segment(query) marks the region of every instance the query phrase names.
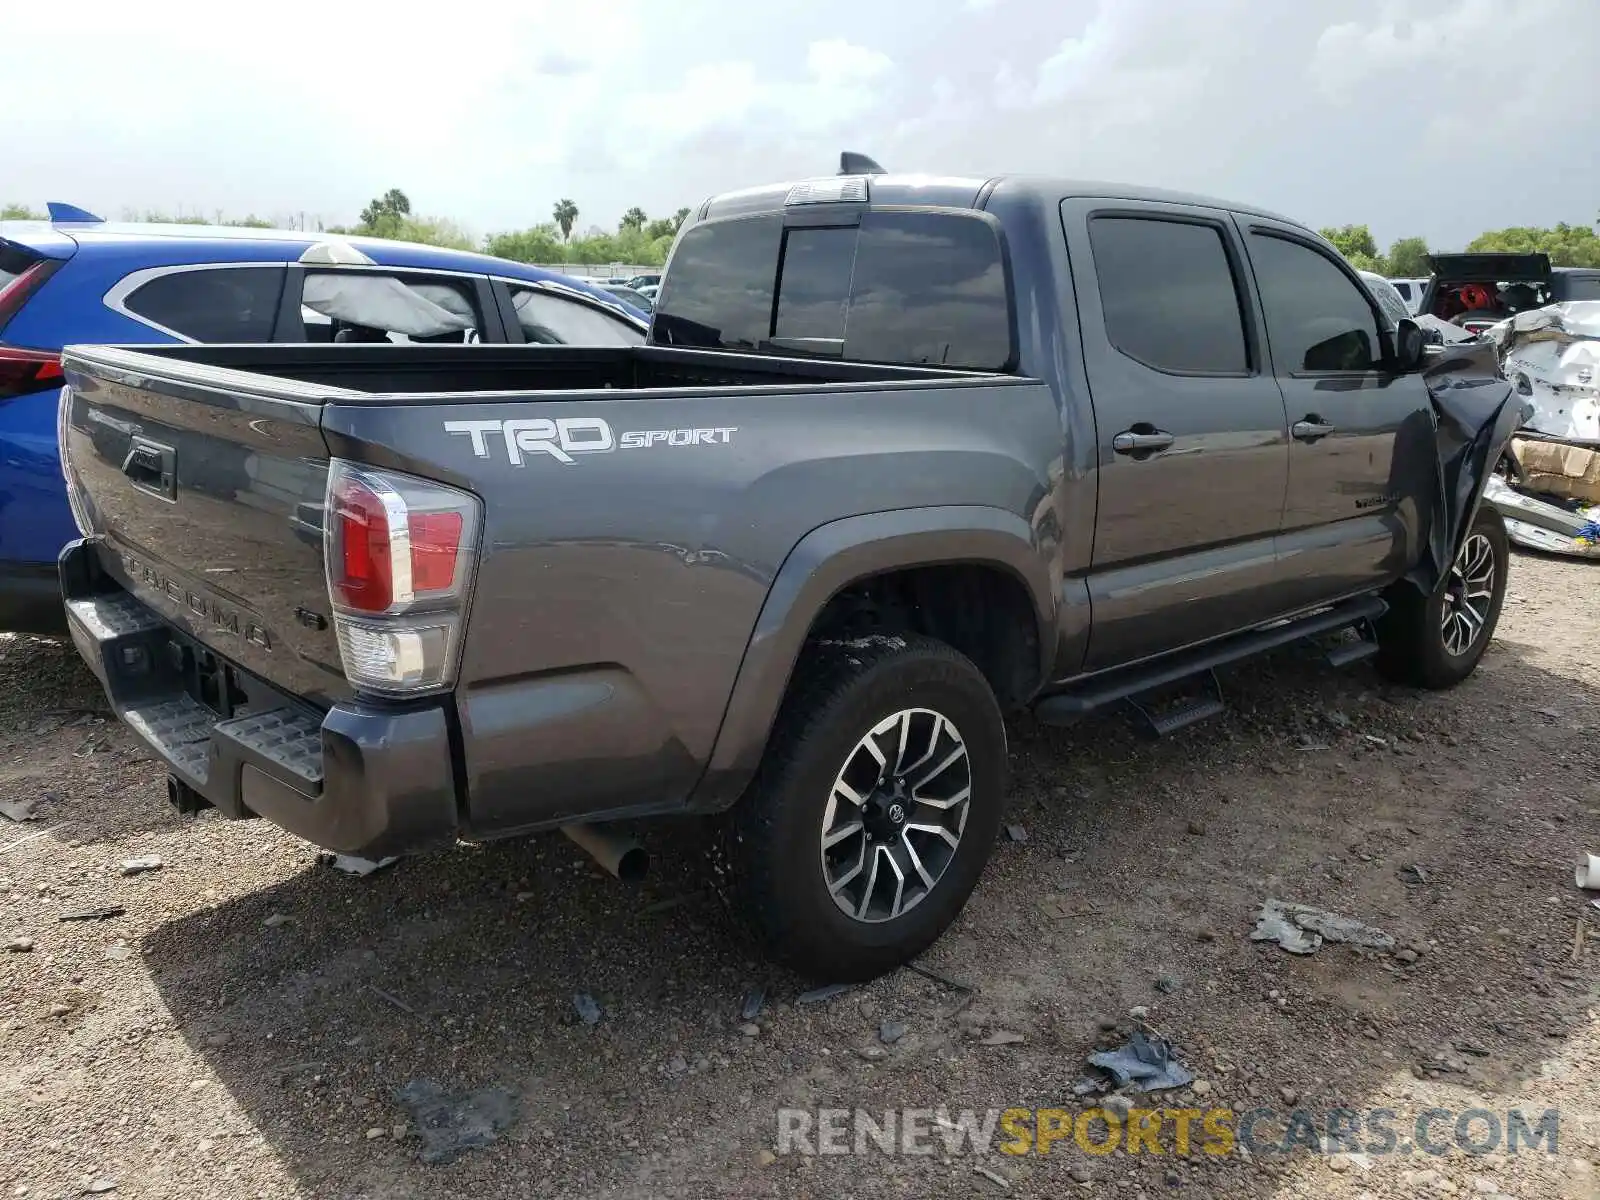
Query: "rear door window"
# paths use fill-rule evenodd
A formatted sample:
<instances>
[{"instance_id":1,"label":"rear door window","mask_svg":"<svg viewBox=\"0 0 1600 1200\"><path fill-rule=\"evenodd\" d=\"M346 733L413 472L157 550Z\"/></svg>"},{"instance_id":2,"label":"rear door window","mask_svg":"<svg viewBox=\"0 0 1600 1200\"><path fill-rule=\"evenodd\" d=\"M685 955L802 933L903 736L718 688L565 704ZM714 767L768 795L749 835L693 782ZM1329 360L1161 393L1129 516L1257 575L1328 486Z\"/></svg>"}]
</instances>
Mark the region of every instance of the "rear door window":
<instances>
[{"instance_id":1,"label":"rear door window","mask_svg":"<svg viewBox=\"0 0 1600 1200\"><path fill-rule=\"evenodd\" d=\"M585 346L634 346L644 343L644 332L634 325L604 311L597 306L561 296L546 289L512 286L510 290L512 302L525 342Z\"/></svg>"},{"instance_id":2,"label":"rear door window","mask_svg":"<svg viewBox=\"0 0 1600 1200\"><path fill-rule=\"evenodd\" d=\"M1089 223L1090 240L1107 336L1118 351L1144 365L1165 372L1189 374L1243 374L1249 367L1239 294L1221 230L1214 224L1145 218L1095 217Z\"/></svg>"},{"instance_id":3,"label":"rear door window","mask_svg":"<svg viewBox=\"0 0 1600 1200\"><path fill-rule=\"evenodd\" d=\"M473 281L467 278L346 270L318 270L306 272L300 303L305 342L383 342L474 343L481 340L482 318Z\"/></svg>"},{"instance_id":4,"label":"rear door window","mask_svg":"<svg viewBox=\"0 0 1600 1200\"><path fill-rule=\"evenodd\" d=\"M122 302L123 309L144 323L187 340L212 343L255 343L271 341L285 279L285 269L282 265L240 266L165 271L136 286Z\"/></svg>"}]
</instances>

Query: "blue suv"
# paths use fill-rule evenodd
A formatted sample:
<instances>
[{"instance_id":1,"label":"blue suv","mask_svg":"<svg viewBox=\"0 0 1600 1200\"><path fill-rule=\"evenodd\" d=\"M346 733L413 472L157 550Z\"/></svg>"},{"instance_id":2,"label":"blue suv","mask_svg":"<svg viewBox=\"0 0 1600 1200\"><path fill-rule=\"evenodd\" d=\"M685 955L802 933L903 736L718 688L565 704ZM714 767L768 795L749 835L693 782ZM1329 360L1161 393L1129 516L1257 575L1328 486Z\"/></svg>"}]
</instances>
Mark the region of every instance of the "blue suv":
<instances>
[{"instance_id":1,"label":"blue suv","mask_svg":"<svg viewBox=\"0 0 1600 1200\"><path fill-rule=\"evenodd\" d=\"M601 289L533 266L432 246L312 232L248 228L109 223L72 206L51 204L49 221L0 221L0 631L54 633L63 629L55 566L59 549L78 534L67 501L58 458L56 421L61 378L59 350L72 343L409 341L635 345L643 342L649 318Z\"/></svg>"}]
</instances>

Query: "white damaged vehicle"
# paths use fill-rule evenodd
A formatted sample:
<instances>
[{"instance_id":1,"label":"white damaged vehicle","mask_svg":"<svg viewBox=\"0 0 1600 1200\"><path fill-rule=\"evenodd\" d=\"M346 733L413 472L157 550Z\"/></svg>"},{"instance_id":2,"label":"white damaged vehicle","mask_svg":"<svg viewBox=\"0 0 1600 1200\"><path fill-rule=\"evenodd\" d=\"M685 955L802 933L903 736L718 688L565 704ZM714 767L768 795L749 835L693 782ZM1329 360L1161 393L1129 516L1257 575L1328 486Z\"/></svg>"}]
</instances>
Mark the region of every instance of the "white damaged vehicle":
<instances>
[{"instance_id":1,"label":"white damaged vehicle","mask_svg":"<svg viewBox=\"0 0 1600 1200\"><path fill-rule=\"evenodd\" d=\"M1485 334L1497 344L1503 376L1533 405L1533 413L1509 444L1499 471L1486 488L1485 497L1504 517L1510 538L1519 545L1561 554L1600 559L1600 300L1562 302L1518 314L1490 328Z\"/></svg>"}]
</instances>

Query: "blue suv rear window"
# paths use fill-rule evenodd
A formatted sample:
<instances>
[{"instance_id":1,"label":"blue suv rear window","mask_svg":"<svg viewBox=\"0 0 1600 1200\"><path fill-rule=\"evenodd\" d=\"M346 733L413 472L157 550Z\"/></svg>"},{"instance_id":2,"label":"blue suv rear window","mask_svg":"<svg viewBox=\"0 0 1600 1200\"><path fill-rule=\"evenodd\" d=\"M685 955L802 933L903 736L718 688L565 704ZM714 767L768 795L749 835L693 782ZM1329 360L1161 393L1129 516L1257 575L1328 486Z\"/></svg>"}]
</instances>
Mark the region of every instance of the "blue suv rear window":
<instances>
[{"instance_id":1,"label":"blue suv rear window","mask_svg":"<svg viewBox=\"0 0 1600 1200\"><path fill-rule=\"evenodd\" d=\"M148 323L200 343L255 343L271 341L284 285L285 269L280 265L180 269L156 276L133 291L123 303L129 312Z\"/></svg>"}]
</instances>

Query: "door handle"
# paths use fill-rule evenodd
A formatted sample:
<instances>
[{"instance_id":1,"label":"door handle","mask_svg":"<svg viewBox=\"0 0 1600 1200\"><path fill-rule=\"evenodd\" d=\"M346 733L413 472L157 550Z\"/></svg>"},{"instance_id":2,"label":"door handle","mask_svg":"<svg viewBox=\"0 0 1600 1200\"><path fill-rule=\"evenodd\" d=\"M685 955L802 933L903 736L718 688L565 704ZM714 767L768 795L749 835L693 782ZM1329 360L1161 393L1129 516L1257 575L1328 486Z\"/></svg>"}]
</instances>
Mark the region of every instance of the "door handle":
<instances>
[{"instance_id":1,"label":"door handle","mask_svg":"<svg viewBox=\"0 0 1600 1200\"><path fill-rule=\"evenodd\" d=\"M1291 431L1292 435L1296 440L1306 442L1313 442L1334 432L1336 427L1324 422L1315 414L1310 414L1305 418L1293 424Z\"/></svg>"},{"instance_id":2,"label":"door handle","mask_svg":"<svg viewBox=\"0 0 1600 1200\"><path fill-rule=\"evenodd\" d=\"M1141 424L1132 429L1117 433L1113 438L1112 445L1116 453L1125 455L1146 454L1169 449L1174 443L1175 439L1173 435L1155 429L1148 425Z\"/></svg>"},{"instance_id":3,"label":"door handle","mask_svg":"<svg viewBox=\"0 0 1600 1200\"><path fill-rule=\"evenodd\" d=\"M122 464L122 471L136 489L170 502L176 501L175 453L173 448L142 437L135 437Z\"/></svg>"}]
</instances>

